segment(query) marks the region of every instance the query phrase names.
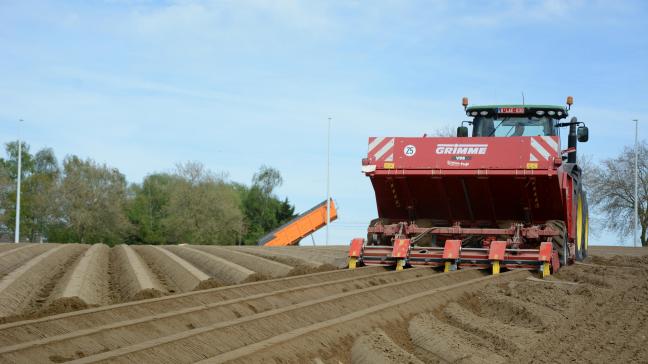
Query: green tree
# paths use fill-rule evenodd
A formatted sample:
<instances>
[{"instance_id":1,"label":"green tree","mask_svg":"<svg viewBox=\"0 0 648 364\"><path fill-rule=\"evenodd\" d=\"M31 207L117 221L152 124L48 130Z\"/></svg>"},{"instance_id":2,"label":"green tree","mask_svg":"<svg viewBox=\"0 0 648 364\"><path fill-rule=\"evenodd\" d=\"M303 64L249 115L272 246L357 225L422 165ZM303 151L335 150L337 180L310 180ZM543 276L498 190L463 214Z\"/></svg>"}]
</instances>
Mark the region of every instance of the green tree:
<instances>
[{"instance_id":1,"label":"green tree","mask_svg":"<svg viewBox=\"0 0 648 364\"><path fill-rule=\"evenodd\" d=\"M130 231L131 227L126 215L126 179L118 170L104 165L100 165L90 159L83 160L76 156L65 157L63 164L64 175L61 182L58 204L61 206L62 220L64 224L55 234L59 241L72 241L84 243L105 243L111 245L123 242Z\"/></svg>"},{"instance_id":2,"label":"green tree","mask_svg":"<svg viewBox=\"0 0 648 364\"><path fill-rule=\"evenodd\" d=\"M169 242L163 223L164 219L167 218L170 196L174 187L178 185L179 180L178 176L163 173L159 174L153 174L146 177L141 185L137 184L131 184L130 191L131 198L129 203L128 214L129 219L134 226L133 234L129 240L130 242L152 244L163 244Z\"/></svg>"},{"instance_id":3,"label":"green tree","mask_svg":"<svg viewBox=\"0 0 648 364\"><path fill-rule=\"evenodd\" d=\"M233 186L225 182L224 176L218 176L206 170L201 163L194 162L188 162L183 164L179 164L176 169L176 179L172 185L167 206L165 210L165 216L162 220L163 227L169 242L178 243L235 245L239 240L243 231L243 215L241 211L239 198Z\"/></svg>"},{"instance_id":4,"label":"green tree","mask_svg":"<svg viewBox=\"0 0 648 364\"><path fill-rule=\"evenodd\" d=\"M55 191L60 172L56 158L52 149L46 148L41 150L34 155L30 153L29 145L22 143L21 190L21 238L31 241L35 241L46 238L50 227L57 219L57 211L54 201ZM6 143L7 160L0 159L0 193L2 197L0 208L3 212L1 219L3 224L12 232L15 227L15 213L18 148L17 142Z\"/></svg>"},{"instance_id":5,"label":"green tree","mask_svg":"<svg viewBox=\"0 0 648 364\"><path fill-rule=\"evenodd\" d=\"M277 198L273 195L274 190L281 185L283 181L279 171L274 168L263 165L253 177L252 184L250 188L240 185L236 187L241 197L243 210L246 218L246 233L244 237L245 244L256 244L261 237L282 224L288 221L294 217L294 207L286 199L282 201Z\"/></svg>"}]
</instances>

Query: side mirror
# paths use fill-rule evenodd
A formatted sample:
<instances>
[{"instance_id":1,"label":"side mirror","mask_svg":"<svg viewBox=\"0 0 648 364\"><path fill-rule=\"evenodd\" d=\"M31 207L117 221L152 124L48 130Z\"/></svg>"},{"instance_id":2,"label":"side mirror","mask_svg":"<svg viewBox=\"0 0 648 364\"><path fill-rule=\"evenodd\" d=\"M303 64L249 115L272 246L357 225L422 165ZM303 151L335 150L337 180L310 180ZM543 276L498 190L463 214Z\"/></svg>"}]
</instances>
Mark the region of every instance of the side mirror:
<instances>
[{"instance_id":1,"label":"side mirror","mask_svg":"<svg viewBox=\"0 0 648 364\"><path fill-rule=\"evenodd\" d=\"M457 137L468 137L468 127L462 126L461 126L457 128Z\"/></svg>"},{"instance_id":2,"label":"side mirror","mask_svg":"<svg viewBox=\"0 0 648 364\"><path fill-rule=\"evenodd\" d=\"M580 126L577 130L577 138L579 142L587 142L589 138L588 127L584 126Z\"/></svg>"}]
</instances>

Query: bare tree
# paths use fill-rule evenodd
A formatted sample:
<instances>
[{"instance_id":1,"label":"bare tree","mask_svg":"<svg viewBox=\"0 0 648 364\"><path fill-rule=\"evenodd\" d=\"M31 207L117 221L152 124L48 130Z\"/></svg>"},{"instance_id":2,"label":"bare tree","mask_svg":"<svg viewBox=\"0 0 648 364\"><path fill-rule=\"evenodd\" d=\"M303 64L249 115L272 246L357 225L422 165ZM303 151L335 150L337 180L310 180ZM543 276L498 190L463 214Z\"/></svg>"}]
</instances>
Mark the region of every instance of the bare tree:
<instances>
[{"instance_id":1,"label":"bare tree","mask_svg":"<svg viewBox=\"0 0 648 364\"><path fill-rule=\"evenodd\" d=\"M457 135L457 131L455 127L448 125L444 125L444 126L437 128L432 132L428 135L430 136L435 137L456 137Z\"/></svg>"},{"instance_id":2,"label":"bare tree","mask_svg":"<svg viewBox=\"0 0 648 364\"><path fill-rule=\"evenodd\" d=\"M264 194L269 195L272 193L275 188L281 186L283 182L280 172L275 168L264 165L262 165L259 171L253 175L253 186L259 187Z\"/></svg>"},{"instance_id":3,"label":"bare tree","mask_svg":"<svg viewBox=\"0 0 648 364\"><path fill-rule=\"evenodd\" d=\"M591 165L585 172L586 177L585 181L588 192L590 206L596 209L598 213L605 217L604 223L606 228L619 233L622 238L632 234L634 223L634 147L627 146L619 156L603 160L600 165ZM638 207L639 223L641 230L640 239L642 246L648 246L647 236L648 224L648 144L643 140L639 145L638 171L639 177Z\"/></svg>"}]
</instances>

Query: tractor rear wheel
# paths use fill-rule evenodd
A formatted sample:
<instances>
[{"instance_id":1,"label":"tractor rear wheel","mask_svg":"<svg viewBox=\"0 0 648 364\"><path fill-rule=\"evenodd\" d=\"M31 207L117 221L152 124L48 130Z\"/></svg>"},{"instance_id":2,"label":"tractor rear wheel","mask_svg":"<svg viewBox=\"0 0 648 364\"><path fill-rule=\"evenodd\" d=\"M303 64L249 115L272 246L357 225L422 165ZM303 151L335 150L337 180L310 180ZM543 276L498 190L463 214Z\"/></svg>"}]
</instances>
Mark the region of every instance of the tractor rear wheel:
<instances>
[{"instance_id":1,"label":"tractor rear wheel","mask_svg":"<svg viewBox=\"0 0 648 364\"><path fill-rule=\"evenodd\" d=\"M575 253L577 261L582 261L584 258L584 240L585 232L584 234L585 226L584 201L584 194L582 191L577 194L576 209L576 242Z\"/></svg>"},{"instance_id":2,"label":"tractor rear wheel","mask_svg":"<svg viewBox=\"0 0 648 364\"><path fill-rule=\"evenodd\" d=\"M583 193L583 217L582 240L582 259L586 258L588 255L588 246L589 224L589 213L588 208L587 195Z\"/></svg>"},{"instance_id":3,"label":"tractor rear wheel","mask_svg":"<svg viewBox=\"0 0 648 364\"><path fill-rule=\"evenodd\" d=\"M550 220L546 222L546 226L550 227L558 232L558 234L552 237L553 248L558 252L559 257L561 266L566 266L569 257L568 246L568 240L566 226L564 222L560 220Z\"/></svg>"}]
</instances>

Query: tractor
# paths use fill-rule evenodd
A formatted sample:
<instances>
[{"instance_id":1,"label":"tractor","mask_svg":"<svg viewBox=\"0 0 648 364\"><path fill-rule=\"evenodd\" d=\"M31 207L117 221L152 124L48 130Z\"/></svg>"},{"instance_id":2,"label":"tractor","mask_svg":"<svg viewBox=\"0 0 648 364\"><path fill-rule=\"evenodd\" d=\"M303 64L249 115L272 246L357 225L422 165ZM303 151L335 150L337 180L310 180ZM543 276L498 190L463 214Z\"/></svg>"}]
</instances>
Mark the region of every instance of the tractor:
<instances>
[{"instance_id":1,"label":"tractor","mask_svg":"<svg viewBox=\"0 0 648 364\"><path fill-rule=\"evenodd\" d=\"M536 269L543 277L555 272L561 267L584 259L588 251L588 212L587 197L583 187L583 171L577 162L577 144L588 140L588 128L575 117L568 119L574 99L570 95L565 106L547 105L498 105L470 106L466 97L461 101L468 120L461 123L454 137L369 137L367 157L362 159L362 171L370 180L375 194L378 217L370 222L366 238L353 238L349 251L349 268L365 265L393 266L398 270L413 266L439 267L445 271L467 268L489 269L496 275L503 269Z\"/></svg>"}]
</instances>

